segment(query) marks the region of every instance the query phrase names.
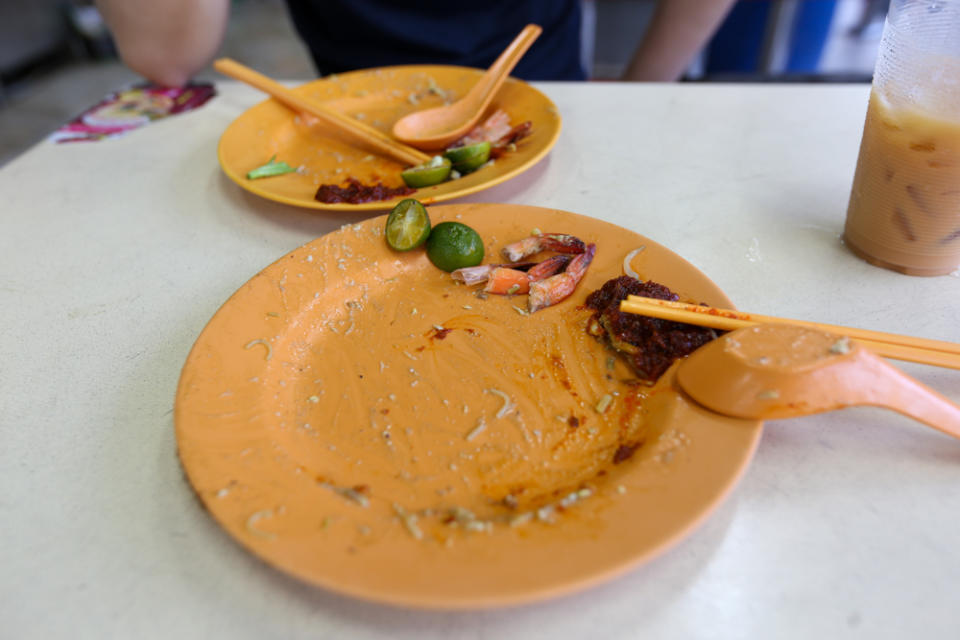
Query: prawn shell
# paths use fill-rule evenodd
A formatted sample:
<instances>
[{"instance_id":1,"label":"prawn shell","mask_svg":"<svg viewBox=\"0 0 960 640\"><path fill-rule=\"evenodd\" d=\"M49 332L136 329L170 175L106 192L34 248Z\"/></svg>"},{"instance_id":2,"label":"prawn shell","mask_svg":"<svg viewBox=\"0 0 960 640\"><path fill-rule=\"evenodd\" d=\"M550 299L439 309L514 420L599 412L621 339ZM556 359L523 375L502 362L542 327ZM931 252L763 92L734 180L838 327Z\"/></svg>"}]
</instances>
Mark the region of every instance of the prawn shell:
<instances>
[{"instance_id":1,"label":"prawn shell","mask_svg":"<svg viewBox=\"0 0 960 640\"><path fill-rule=\"evenodd\" d=\"M491 270L484 292L501 295L524 294L529 293L531 280L527 273L518 270L505 267L498 267Z\"/></svg>"}]
</instances>

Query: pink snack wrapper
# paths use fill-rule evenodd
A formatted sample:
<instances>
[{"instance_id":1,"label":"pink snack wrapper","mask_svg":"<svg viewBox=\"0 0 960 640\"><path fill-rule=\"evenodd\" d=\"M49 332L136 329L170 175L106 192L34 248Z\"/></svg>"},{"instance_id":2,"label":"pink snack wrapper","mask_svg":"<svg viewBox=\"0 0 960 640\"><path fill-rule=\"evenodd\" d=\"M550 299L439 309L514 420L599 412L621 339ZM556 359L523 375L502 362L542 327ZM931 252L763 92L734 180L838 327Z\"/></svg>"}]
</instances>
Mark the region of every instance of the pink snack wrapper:
<instances>
[{"instance_id":1,"label":"pink snack wrapper","mask_svg":"<svg viewBox=\"0 0 960 640\"><path fill-rule=\"evenodd\" d=\"M203 105L217 93L211 83L196 83L179 88L163 87L147 84L136 85L110 93L101 101L55 131L49 138L56 143L87 141L96 141L120 136L156 120L195 109Z\"/></svg>"}]
</instances>

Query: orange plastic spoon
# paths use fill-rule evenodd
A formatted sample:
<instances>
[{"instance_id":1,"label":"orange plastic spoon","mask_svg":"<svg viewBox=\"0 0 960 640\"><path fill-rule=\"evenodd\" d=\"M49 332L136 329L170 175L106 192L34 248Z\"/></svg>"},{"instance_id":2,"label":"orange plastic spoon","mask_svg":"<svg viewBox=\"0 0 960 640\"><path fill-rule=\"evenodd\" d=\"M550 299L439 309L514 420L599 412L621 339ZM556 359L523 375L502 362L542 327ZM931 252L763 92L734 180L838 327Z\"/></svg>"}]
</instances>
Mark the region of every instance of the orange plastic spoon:
<instances>
[{"instance_id":1,"label":"orange plastic spoon","mask_svg":"<svg viewBox=\"0 0 960 640\"><path fill-rule=\"evenodd\" d=\"M872 405L891 409L960 439L960 407L937 392L908 376L865 348L835 334L798 326L784 325L756 325L728 333L695 351L678 367L677 378L680 386L697 402L715 412L735 417L755 419L773 419L803 416L858 405Z\"/></svg>"},{"instance_id":2,"label":"orange plastic spoon","mask_svg":"<svg viewBox=\"0 0 960 640\"><path fill-rule=\"evenodd\" d=\"M398 120L393 127L394 137L418 148L431 150L444 148L470 131L477 124L506 78L543 30L539 25L531 24L526 26L464 97L452 104L428 109L412 113Z\"/></svg>"}]
</instances>

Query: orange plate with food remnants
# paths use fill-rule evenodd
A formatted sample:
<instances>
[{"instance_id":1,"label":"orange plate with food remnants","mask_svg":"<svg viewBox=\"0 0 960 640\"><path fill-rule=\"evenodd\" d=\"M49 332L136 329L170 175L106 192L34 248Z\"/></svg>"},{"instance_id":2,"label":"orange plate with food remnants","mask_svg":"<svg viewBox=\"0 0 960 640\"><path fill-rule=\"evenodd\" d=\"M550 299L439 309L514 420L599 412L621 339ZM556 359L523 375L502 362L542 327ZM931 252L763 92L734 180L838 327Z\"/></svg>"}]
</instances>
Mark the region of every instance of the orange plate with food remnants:
<instances>
[{"instance_id":1,"label":"orange plate with food remnants","mask_svg":"<svg viewBox=\"0 0 960 640\"><path fill-rule=\"evenodd\" d=\"M246 111L229 126L219 141L218 159L226 175L246 190L271 200L299 206L327 210L389 210L400 198L359 204L324 204L314 198L320 184L344 184L349 176L369 185L379 182L391 187L404 186L399 173L405 168L401 163L378 154L310 117L298 115L277 101L269 98ZM457 100L467 93L483 72L472 68L439 65L390 67L332 75L297 87L294 91L389 134L394 122L408 113ZM528 169L546 155L558 139L562 124L558 110L549 98L525 82L509 77L495 98L489 112L502 108L514 125L530 120L532 133L518 142L516 150L508 152L491 164L461 178L418 190L413 196L425 203L438 202L471 194L504 182ZM273 156L301 170L296 173L254 180L246 179L247 172L268 162Z\"/></svg>"},{"instance_id":2,"label":"orange plate with food remnants","mask_svg":"<svg viewBox=\"0 0 960 640\"><path fill-rule=\"evenodd\" d=\"M273 567L330 590L374 601L418 608L462 609L514 605L568 593L612 578L656 556L691 532L727 495L745 469L759 439L761 422L722 417L697 407L677 390L672 370L654 387L639 385L624 364L584 329L591 312L583 306L587 294L622 272L625 256L644 245L631 264L641 277L667 284L684 298L726 308L732 304L708 278L673 252L627 229L573 213L519 205L473 204L430 207L432 221L457 220L474 227L484 239L488 262L497 261L501 247L539 230L573 234L598 246L595 260L570 299L532 314L525 314L526 296L476 296L477 288L455 283L450 275L433 267L421 249L401 254L388 249L383 236L384 216L346 227L298 248L257 274L225 303L200 335L186 362L177 390L175 421L180 460L202 503L235 540Z\"/></svg>"}]
</instances>

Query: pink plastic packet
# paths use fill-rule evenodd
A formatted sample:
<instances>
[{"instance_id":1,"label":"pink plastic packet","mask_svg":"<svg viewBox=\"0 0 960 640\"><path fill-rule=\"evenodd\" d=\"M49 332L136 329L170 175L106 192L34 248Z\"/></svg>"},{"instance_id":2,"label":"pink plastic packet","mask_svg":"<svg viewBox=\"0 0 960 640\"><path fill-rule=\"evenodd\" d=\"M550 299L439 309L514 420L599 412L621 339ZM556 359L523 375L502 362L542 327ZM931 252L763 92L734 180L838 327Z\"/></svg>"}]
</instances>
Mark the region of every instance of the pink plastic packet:
<instances>
[{"instance_id":1,"label":"pink plastic packet","mask_svg":"<svg viewBox=\"0 0 960 640\"><path fill-rule=\"evenodd\" d=\"M203 105L217 93L211 83L196 83L180 88L160 87L148 84L135 85L109 94L101 101L61 127L51 134L50 139L56 143L99 140L117 137L156 120L195 109Z\"/></svg>"}]
</instances>

